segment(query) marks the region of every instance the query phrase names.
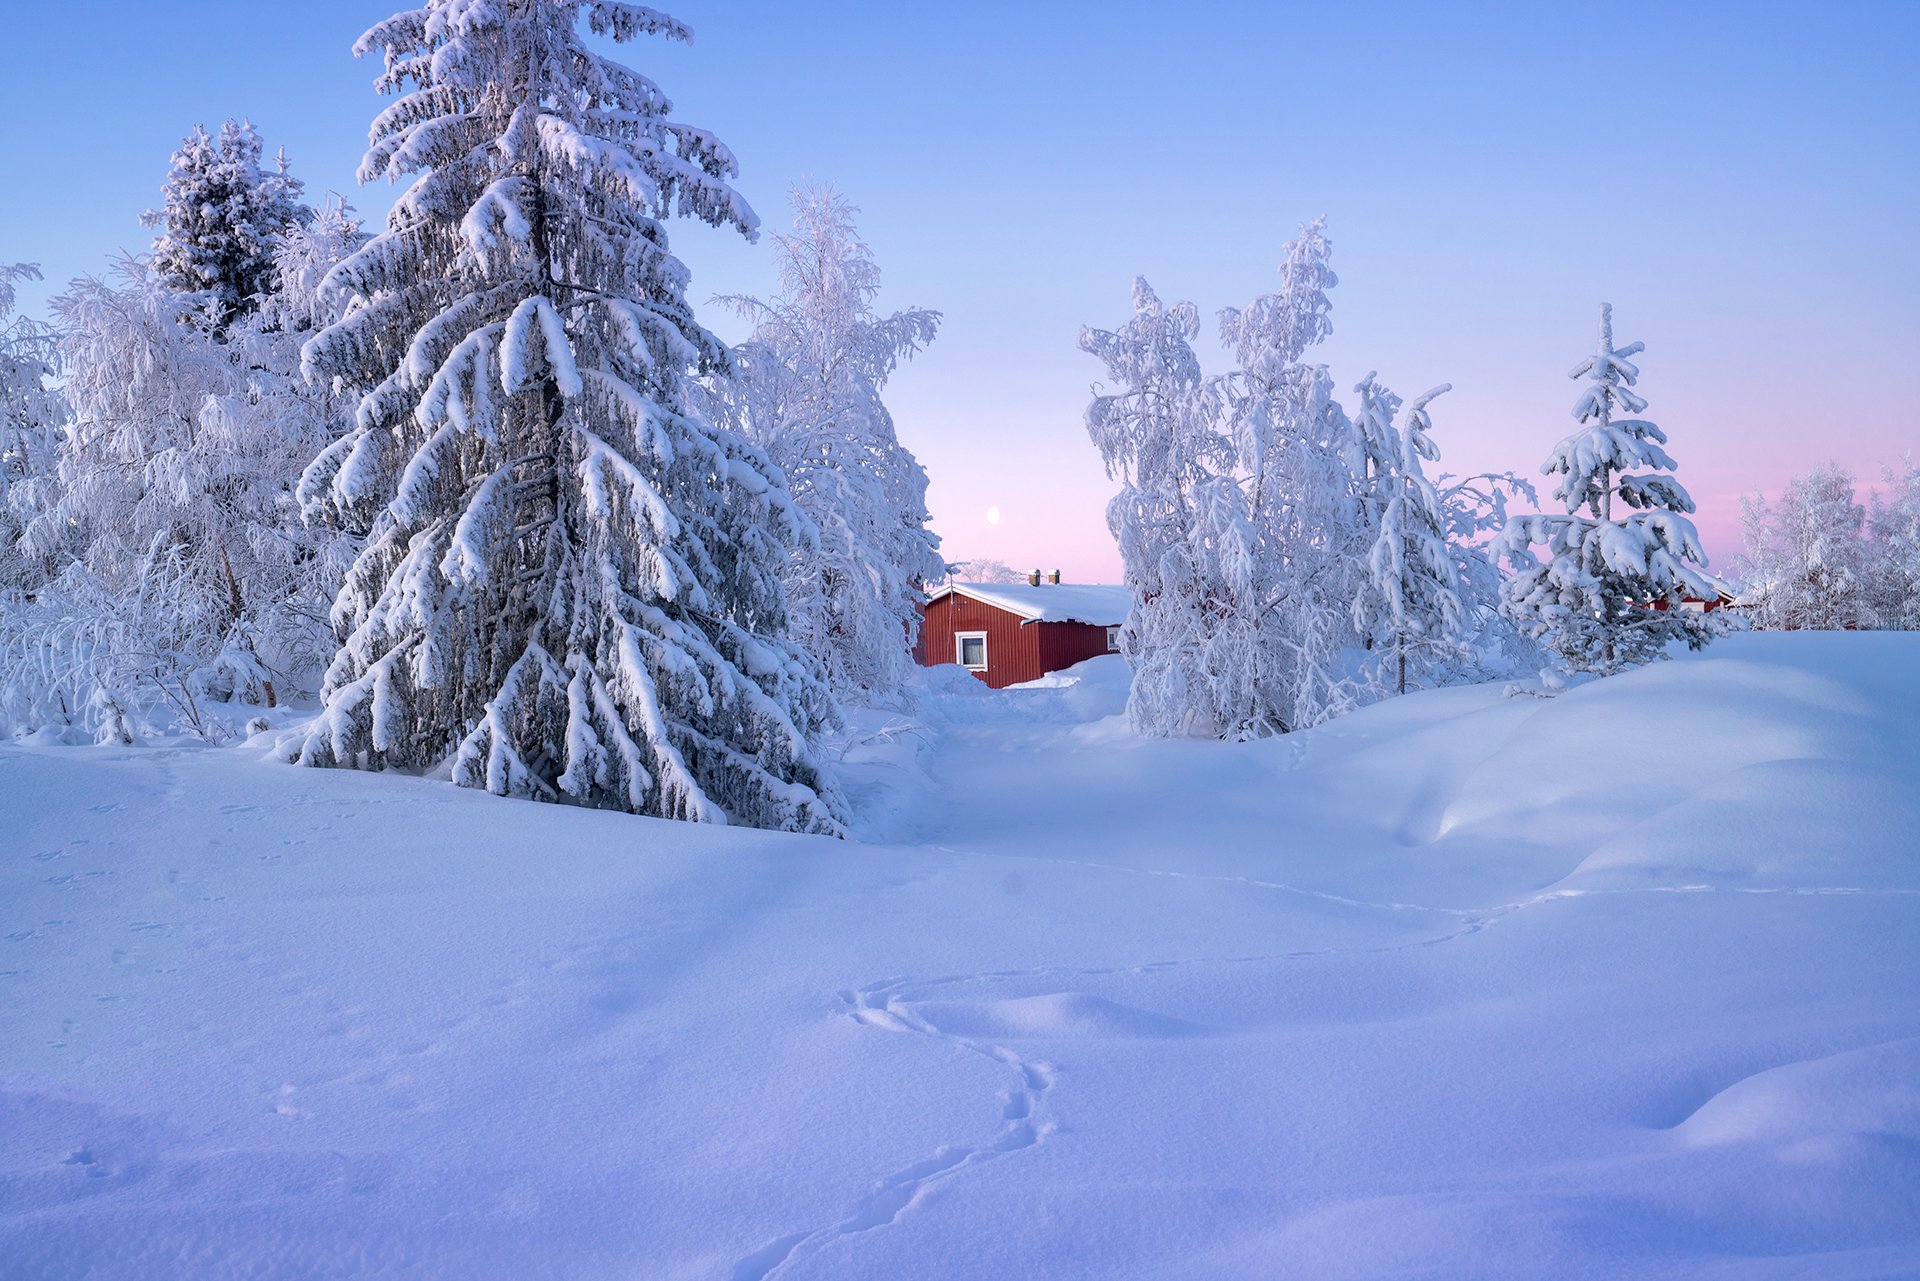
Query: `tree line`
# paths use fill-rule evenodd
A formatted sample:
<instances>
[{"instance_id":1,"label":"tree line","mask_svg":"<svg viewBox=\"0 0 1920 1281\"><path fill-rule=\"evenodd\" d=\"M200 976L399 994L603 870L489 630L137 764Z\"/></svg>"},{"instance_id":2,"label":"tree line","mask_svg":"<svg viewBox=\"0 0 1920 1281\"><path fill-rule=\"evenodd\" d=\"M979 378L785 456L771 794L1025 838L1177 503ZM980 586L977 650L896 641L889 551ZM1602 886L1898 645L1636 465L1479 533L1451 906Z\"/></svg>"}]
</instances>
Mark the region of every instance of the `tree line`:
<instances>
[{"instance_id":1,"label":"tree line","mask_svg":"<svg viewBox=\"0 0 1920 1281\"><path fill-rule=\"evenodd\" d=\"M1741 560L1744 605L1756 626L1778 629L1920 629L1920 471L1909 454L1899 470L1884 468L1881 487L1861 503L1851 474L1833 462L1793 478L1775 500L1760 493L1743 500L1744 551Z\"/></svg>"},{"instance_id":2,"label":"tree line","mask_svg":"<svg viewBox=\"0 0 1920 1281\"><path fill-rule=\"evenodd\" d=\"M1429 479L1425 468L1440 457L1430 408L1447 384L1405 401L1369 372L1346 408L1311 350L1330 334L1331 247L1322 219L1286 247L1277 290L1218 314L1218 331L1236 366L1225 374L1205 375L1193 347L1201 322L1192 303L1164 303L1144 280L1134 282L1132 316L1117 330L1083 330L1080 346L1103 363L1111 387L1097 387L1085 423L1120 491L1107 510L1134 602L1120 645L1136 671L1128 714L1140 732L1244 739L1309 727L1369 702L1417 688L1484 680L1545 667L1550 683L1617 672L1661 656L1675 642L1699 649L1725 628L1721 618L1686 605L1717 596L1662 429L1640 415L1638 343L1615 346L1610 307L1601 306L1595 351L1570 372L1582 385L1573 413L1579 428L1555 444L1542 466L1561 511L1511 514L1515 500L1538 503L1532 484L1511 473Z\"/></svg>"}]
</instances>

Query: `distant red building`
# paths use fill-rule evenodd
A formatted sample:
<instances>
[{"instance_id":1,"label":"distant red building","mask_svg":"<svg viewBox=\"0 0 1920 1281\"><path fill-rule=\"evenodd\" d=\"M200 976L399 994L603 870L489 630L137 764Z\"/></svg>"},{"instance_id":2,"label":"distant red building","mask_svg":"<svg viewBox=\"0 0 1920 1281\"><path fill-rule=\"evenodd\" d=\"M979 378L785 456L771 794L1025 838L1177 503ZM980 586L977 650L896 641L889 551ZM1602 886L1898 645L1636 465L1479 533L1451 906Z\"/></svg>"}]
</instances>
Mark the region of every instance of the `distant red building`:
<instances>
[{"instance_id":1,"label":"distant red building","mask_svg":"<svg viewBox=\"0 0 1920 1281\"><path fill-rule=\"evenodd\" d=\"M1697 612L1711 613L1725 607L1738 605L1735 595L1722 584L1712 597L1704 598L1688 593L1682 593L1681 608ZM1654 601L1651 607L1658 611L1666 611L1669 607L1667 600L1663 598Z\"/></svg>"},{"instance_id":2,"label":"distant red building","mask_svg":"<svg viewBox=\"0 0 1920 1281\"><path fill-rule=\"evenodd\" d=\"M927 601L916 659L923 667L957 662L994 689L1029 681L1094 657L1118 651L1118 630L1127 616L1131 597L1124 587L1029 582L1025 584L954 583L933 590Z\"/></svg>"}]
</instances>

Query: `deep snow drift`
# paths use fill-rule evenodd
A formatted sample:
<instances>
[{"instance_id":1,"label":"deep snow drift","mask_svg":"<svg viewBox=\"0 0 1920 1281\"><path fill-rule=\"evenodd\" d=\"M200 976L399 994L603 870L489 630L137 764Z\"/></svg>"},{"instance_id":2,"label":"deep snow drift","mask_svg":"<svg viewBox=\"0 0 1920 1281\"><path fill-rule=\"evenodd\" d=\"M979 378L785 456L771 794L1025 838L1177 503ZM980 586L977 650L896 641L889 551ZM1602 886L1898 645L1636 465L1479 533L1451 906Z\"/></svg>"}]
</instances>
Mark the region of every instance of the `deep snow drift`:
<instances>
[{"instance_id":1,"label":"deep snow drift","mask_svg":"<svg viewBox=\"0 0 1920 1281\"><path fill-rule=\"evenodd\" d=\"M1411 696L1295 736L1244 747L1132 739L1118 716L1125 668L1101 659L1051 687L992 692L951 671L933 675L920 726L882 725L849 755L868 844L715 829L500 800L432 781L291 768L251 748L0 748L0 1273L8 1277L708 1277L1891 1277L1920 1271L1920 635L1756 635L1545 701L1483 687Z\"/></svg>"}]
</instances>

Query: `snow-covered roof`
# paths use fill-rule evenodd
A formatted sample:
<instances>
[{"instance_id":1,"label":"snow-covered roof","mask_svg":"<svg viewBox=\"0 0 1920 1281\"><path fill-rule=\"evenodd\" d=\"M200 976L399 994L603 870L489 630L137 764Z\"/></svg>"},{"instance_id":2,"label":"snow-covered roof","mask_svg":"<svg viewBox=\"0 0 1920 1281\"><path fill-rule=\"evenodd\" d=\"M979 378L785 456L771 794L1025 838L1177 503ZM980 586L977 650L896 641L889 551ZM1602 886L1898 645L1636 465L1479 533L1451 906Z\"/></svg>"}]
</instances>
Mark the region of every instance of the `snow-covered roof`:
<instances>
[{"instance_id":1,"label":"snow-covered roof","mask_svg":"<svg viewBox=\"0 0 1920 1281\"><path fill-rule=\"evenodd\" d=\"M951 593L956 593L1016 614L1029 621L1076 622L1102 626L1115 626L1124 623L1130 607L1130 592L1123 586L1079 584L976 583L955 582L936 589L929 595L930 602Z\"/></svg>"}]
</instances>

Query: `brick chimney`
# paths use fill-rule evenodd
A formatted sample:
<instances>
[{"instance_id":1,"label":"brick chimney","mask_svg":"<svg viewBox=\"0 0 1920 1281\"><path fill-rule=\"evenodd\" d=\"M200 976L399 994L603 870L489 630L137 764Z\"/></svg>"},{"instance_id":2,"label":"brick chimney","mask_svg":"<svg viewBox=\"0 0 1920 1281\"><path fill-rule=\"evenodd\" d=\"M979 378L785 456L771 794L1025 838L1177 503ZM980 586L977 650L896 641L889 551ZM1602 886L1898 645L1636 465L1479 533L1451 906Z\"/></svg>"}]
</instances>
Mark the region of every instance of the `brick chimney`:
<instances>
[{"instance_id":1,"label":"brick chimney","mask_svg":"<svg viewBox=\"0 0 1920 1281\"><path fill-rule=\"evenodd\" d=\"M1053 585L1059 585L1061 582L1061 570L1055 569L1048 575L1048 582Z\"/></svg>"},{"instance_id":2,"label":"brick chimney","mask_svg":"<svg viewBox=\"0 0 1920 1281\"><path fill-rule=\"evenodd\" d=\"M1036 586L1040 585L1041 579L1041 570L1035 569L1029 572L1027 580L1029 586Z\"/></svg>"}]
</instances>

